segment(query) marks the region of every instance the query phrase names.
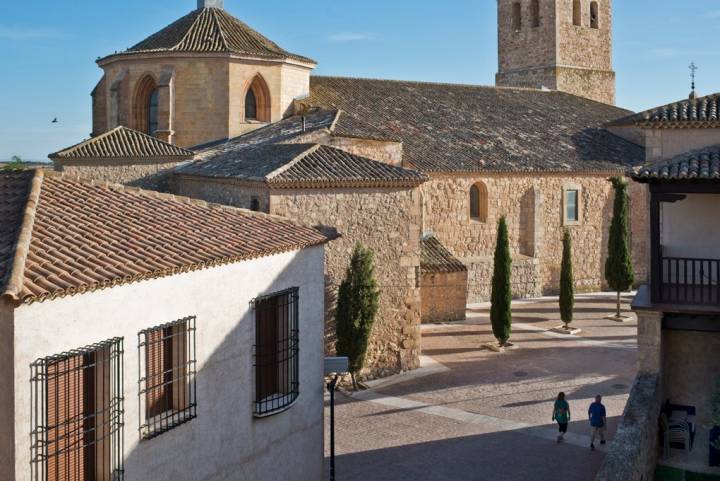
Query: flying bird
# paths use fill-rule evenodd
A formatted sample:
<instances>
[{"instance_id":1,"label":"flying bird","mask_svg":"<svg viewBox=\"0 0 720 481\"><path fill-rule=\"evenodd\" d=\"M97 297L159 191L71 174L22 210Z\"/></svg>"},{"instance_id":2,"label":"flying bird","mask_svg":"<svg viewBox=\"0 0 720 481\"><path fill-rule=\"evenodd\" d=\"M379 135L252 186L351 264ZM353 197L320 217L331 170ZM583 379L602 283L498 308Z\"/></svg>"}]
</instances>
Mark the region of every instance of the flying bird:
<instances>
[{"instance_id":1,"label":"flying bird","mask_svg":"<svg viewBox=\"0 0 720 481\"><path fill-rule=\"evenodd\" d=\"M52 121L51 123L58 123L58 120L56 116Z\"/></svg>"}]
</instances>

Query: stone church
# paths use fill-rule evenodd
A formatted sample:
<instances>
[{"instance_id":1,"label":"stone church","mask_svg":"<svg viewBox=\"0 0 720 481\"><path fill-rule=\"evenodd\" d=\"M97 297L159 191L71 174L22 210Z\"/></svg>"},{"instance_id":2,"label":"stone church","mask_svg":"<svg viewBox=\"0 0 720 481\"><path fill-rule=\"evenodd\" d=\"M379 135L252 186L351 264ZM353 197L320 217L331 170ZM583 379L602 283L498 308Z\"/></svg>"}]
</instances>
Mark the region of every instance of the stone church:
<instances>
[{"instance_id":1,"label":"stone church","mask_svg":"<svg viewBox=\"0 0 720 481\"><path fill-rule=\"evenodd\" d=\"M557 292L564 229L570 230L576 250L575 277L579 291L601 290L613 196L608 177L624 175L645 161L644 138L634 129L610 124L633 113L615 106L615 74L612 69L612 11L611 0L498 0L499 69L495 86L484 86L312 76L316 61L285 50L224 10L222 0L198 0L198 8L125 51L97 60L104 74L93 91L93 131L90 139L50 155L57 169L87 177L164 191L283 216L342 235L326 249L327 300L326 339L329 350L333 342L333 301L354 244L359 241L374 249L382 302L368 356L368 376L376 376L418 367L420 350L420 323L463 318L466 303L488 300L497 223L501 216L508 216L513 260L513 287L516 298ZM643 280L647 248L644 235L632 236L638 281ZM647 228L646 208L633 209L632 230L643 234ZM631 191L633 205L645 207L645 189L636 183Z\"/></svg>"}]
</instances>

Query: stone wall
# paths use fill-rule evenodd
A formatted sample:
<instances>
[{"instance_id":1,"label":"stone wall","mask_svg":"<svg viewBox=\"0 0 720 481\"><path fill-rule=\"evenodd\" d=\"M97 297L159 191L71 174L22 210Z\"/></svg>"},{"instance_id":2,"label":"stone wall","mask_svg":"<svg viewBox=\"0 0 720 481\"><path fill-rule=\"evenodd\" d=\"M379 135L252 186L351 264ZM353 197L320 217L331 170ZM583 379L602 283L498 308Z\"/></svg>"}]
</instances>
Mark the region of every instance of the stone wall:
<instances>
[{"instance_id":1,"label":"stone wall","mask_svg":"<svg viewBox=\"0 0 720 481\"><path fill-rule=\"evenodd\" d=\"M536 174L435 175L421 187L423 194L423 229L431 232L457 257L469 268L468 302L488 301L493 254L496 240L497 223L502 215L507 216L511 252L514 258L515 296L519 297L557 293L559 282L563 229L567 227L570 231L575 251L574 266L576 289L580 292L601 290L604 286L604 266L614 193L608 174L570 174ZM632 215L634 262L637 267L637 283L643 282L646 275L644 267L647 256L647 208L631 209ZM469 217L469 188L476 182L484 182L488 190L488 220L483 223ZM566 187L580 189L580 222L576 225L563 225L563 194ZM631 203L645 206L646 198L643 186L633 185L631 189Z\"/></svg>"},{"instance_id":2,"label":"stone wall","mask_svg":"<svg viewBox=\"0 0 720 481\"><path fill-rule=\"evenodd\" d=\"M55 161L55 170L64 172L68 174L84 178L105 181L165 192L169 190L171 170L182 162L177 161L173 162L160 162L156 163L145 161L129 159L125 160L105 160L99 159L86 161Z\"/></svg>"},{"instance_id":3,"label":"stone wall","mask_svg":"<svg viewBox=\"0 0 720 481\"><path fill-rule=\"evenodd\" d=\"M260 76L267 86L270 96L271 121L279 121L291 108L293 99L309 92L310 66L272 61L264 61L236 58L226 55L164 56L148 54L109 58L101 62L106 81L100 83L96 92L97 104L93 110L95 116L106 116L105 120L93 119L93 125L107 129L122 125L142 131L146 130L146 125L138 125L135 99L139 84L148 75L160 87L159 106L159 137L178 146L189 147L242 134L263 125L256 122L246 122L244 118L244 101L246 92L255 76ZM105 106L100 105L104 98Z\"/></svg>"},{"instance_id":4,"label":"stone wall","mask_svg":"<svg viewBox=\"0 0 720 481\"><path fill-rule=\"evenodd\" d=\"M697 410L696 423L707 430L712 427L710 401L713 392L720 377L720 363L718 363L718 353L720 353L720 332L699 332L670 330L664 329L662 333L662 352L664 397L674 404L689 405L696 406Z\"/></svg>"},{"instance_id":5,"label":"stone wall","mask_svg":"<svg viewBox=\"0 0 720 481\"><path fill-rule=\"evenodd\" d=\"M539 25L534 25L530 0L498 0L498 35L499 67L495 85L501 86L556 89L609 104L615 103L615 75L612 69L612 8L610 0L599 0L599 28L590 28L590 2L582 1L581 26L573 25L573 0L557 0L540 2L540 12ZM522 26L518 29L513 23L513 6L516 2L522 5Z\"/></svg>"},{"instance_id":6,"label":"stone wall","mask_svg":"<svg viewBox=\"0 0 720 481\"><path fill-rule=\"evenodd\" d=\"M355 243L361 242L374 251L376 277L381 291L379 311L373 331L366 361L365 377L377 377L419 367L421 313L419 279L421 224L420 194L418 189L376 189L274 190L270 196L270 213L285 216L312 226L336 229L342 236L328 245L326 251L327 312L326 349L330 354L334 348L334 316L337 288L344 277Z\"/></svg>"},{"instance_id":7,"label":"stone wall","mask_svg":"<svg viewBox=\"0 0 720 481\"><path fill-rule=\"evenodd\" d=\"M467 271L454 272L423 273L420 281L421 291L422 323L443 322L462 320L466 318L467 293Z\"/></svg>"},{"instance_id":8,"label":"stone wall","mask_svg":"<svg viewBox=\"0 0 720 481\"><path fill-rule=\"evenodd\" d=\"M265 184L259 183L242 182L231 179L220 179L182 175L173 175L173 192L179 195L200 199L215 203L233 206L247 209L251 209L253 198L258 201L259 211L268 213L270 209L270 200L268 191Z\"/></svg>"},{"instance_id":9,"label":"stone wall","mask_svg":"<svg viewBox=\"0 0 720 481\"><path fill-rule=\"evenodd\" d=\"M654 474L659 452L658 445L658 421L662 400L662 388L660 379L657 374L639 374L632 389L620 424L610 445L610 449L603 462L595 481L650 481L654 480Z\"/></svg>"}]
</instances>

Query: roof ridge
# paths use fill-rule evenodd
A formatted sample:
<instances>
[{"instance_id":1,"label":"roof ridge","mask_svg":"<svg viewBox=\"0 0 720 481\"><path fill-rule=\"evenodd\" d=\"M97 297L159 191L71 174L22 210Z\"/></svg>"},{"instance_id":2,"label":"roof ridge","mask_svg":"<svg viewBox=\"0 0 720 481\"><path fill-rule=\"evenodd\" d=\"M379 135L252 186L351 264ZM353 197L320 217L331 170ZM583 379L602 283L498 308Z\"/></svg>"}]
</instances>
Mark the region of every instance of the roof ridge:
<instances>
[{"instance_id":1,"label":"roof ridge","mask_svg":"<svg viewBox=\"0 0 720 481\"><path fill-rule=\"evenodd\" d=\"M361 77L325 75L311 75L311 78L343 80L351 80L370 81L412 84L423 85L446 86L465 87L498 90L511 90L528 91L550 93L568 93L557 90L547 90L525 87L503 86L465 83L461 82L441 82L426 80L409 80L371 77Z\"/></svg>"},{"instance_id":2,"label":"roof ridge","mask_svg":"<svg viewBox=\"0 0 720 481\"><path fill-rule=\"evenodd\" d=\"M343 114L343 110L338 108L336 111L336 115L328 129L330 133L333 133L342 114Z\"/></svg>"},{"instance_id":3,"label":"roof ridge","mask_svg":"<svg viewBox=\"0 0 720 481\"><path fill-rule=\"evenodd\" d=\"M222 41L223 45L226 50L231 50L225 33L219 21L218 16L218 12L217 14L218 9L214 8L206 8L206 10L209 10L212 16L214 24L218 31Z\"/></svg>"},{"instance_id":4,"label":"roof ridge","mask_svg":"<svg viewBox=\"0 0 720 481\"><path fill-rule=\"evenodd\" d=\"M119 125L99 135L85 139L64 149L48 154L48 157L52 159L70 155L85 145L100 142L104 139L118 132L123 132L129 135L137 135L149 142L163 147L170 147L183 153L183 155L194 156L195 152L185 148L170 143L141 131L130 128L124 125ZM162 154L158 154L153 157L175 157L179 154L170 155ZM127 139L121 139L124 141Z\"/></svg>"},{"instance_id":5,"label":"roof ridge","mask_svg":"<svg viewBox=\"0 0 720 481\"><path fill-rule=\"evenodd\" d=\"M34 226L34 222L44 177L44 169L35 169L33 177L31 181L31 188L26 201L23 218L14 249L14 257L12 266L8 276L8 280L4 292L0 293L0 296L7 296L16 301L18 300L24 284L24 276L26 260L28 255Z\"/></svg>"},{"instance_id":6,"label":"roof ridge","mask_svg":"<svg viewBox=\"0 0 720 481\"><path fill-rule=\"evenodd\" d=\"M178 42L169 49L169 51L179 51L179 46L183 44L190 34L196 27L198 21L205 12L206 8L199 11L199 12L192 21L191 25L189 27L185 32ZM196 10L186 15L189 16L198 11ZM165 29L161 29L161 30L152 35L155 35ZM184 16L177 20L176 22L186 17Z\"/></svg>"},{"instance_id":7,"label":"roof ridge","mask_svg":"<svg viewBox=\"0 0 720 481\"><path fill-rule=\"evenodd\" d=\"M294 166L304 158L320 149L322 145L318 143L313 144L306 144L310 146L305 150L296 156L291 160L285 164L279 167L270 173L265 176L266 182L270 181L274 178L280 175ZM304 145L303 143L298 145Z\"/></svg>"}]
</instances>

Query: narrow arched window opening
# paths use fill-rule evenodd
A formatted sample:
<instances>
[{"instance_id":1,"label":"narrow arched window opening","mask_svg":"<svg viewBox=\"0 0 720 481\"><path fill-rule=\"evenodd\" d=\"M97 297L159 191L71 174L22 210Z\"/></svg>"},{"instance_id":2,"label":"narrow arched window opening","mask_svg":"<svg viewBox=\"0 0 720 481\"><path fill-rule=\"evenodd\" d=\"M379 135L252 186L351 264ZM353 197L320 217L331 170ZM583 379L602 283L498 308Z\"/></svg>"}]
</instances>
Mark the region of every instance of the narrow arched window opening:
<instances>
[{"instance_id":1,"label":"narrow arched window opening","mask_svg":"<svg viewBox=\"0 0 720 481\"><path fill-rule=\"evenodd\" d=\"M257 101L254 93L252 89L248 89L245 100L245 120L257 120Z\"/></svg>"},{"instance_id":2,"label":"narrow arched window opening","mask_svg":"<svg viewBox=\"0 0 720 481\"><path fill-rule=\"evenodd\" d=\"M250 203L250 210L253 211L259 211L260 209L260 204L258 198L254 197L252 197Z\"/></svg>"},{"instance_id":3,"label":"narrow arched window opening","mask_svg":"<svg viewBox=\"0 0 720 481\"><path fill-rule=\"evenodd\" d=\"M598 2L595 1L590 3L590 24L592 28L598 29L599 27L599 11Z\"/></svg>"},{"instance_id":4,"label":"narrow arched window opening","mask_svg":"<svg viewBox=\"0 0 720 481\"><path fill-rule=\"evenodd\" d=\"M271 118L271 102L270 93L267 85L260 75L257 75L249 85L245 94L244 105L244 121L270 122Z\"/></svg>"},{"instance_id":5,"label":"narrow arched window opening","mask_svg":"<svg viewBox=\"0 0 720 481\"><path fill-rule=\"evenodd\" d=\"M470 216L472 220L485 223L488 217L488 193L486 185L482 182L478 182L470 188Z\"/></svg>"},{"instance_id":6,"label":"narrow arched window opening","mask_svg":"<svg viewBox=\"0 0 720 481\"><path fill-rule=\"evenodd\" d=\"M148 110L148 122L147 133L150 135L155 135L155 133L158 129L158 101L159 93L157 88L151 92L149 99Z\"/></svg>"},{"instance_id":7,"label":"narrow arched window opening","mask_svg":"<svg viewBox=\"0 0 720 481\"><path fill-rule=\"evenodd\" d=\"M536 28L540 26L540 0L532 0L531 7L532 27Z\"/></svg>"},{"instance_id":8,"label":"narrow arched window opening","mask_svg":"<svg viewBox=\"0 0 720 481\"><path fill-rule=\"evenodd\" d=\"M522 26L522 12L521 3L517 2L513 4L512 11L512 22L513 30L517 32L521 30Z\"/></svg>"},{"instance_id":9,"label":"narrow arched window opening","mask_svg":"<svg viewBox=\"0 0 720 481\"><path fill-rule=\"evenodd\" d=\"M134 117L134 129L154 136L159 128L159 90L153 78L149 74L140 80L137 87L133 105Z\"/></svg>"},{"instance_id":10,"label":"narrow arched window opening","mask_svg":"<svg viewBox=\"0 0 720 481\"><path fill-rule=\"evenodd\" d=\"M573 25L577 26L581 26L582 24L582 18L581 1L579 0L574 0L573 5Z\"/></svg>"}]
</instances>

